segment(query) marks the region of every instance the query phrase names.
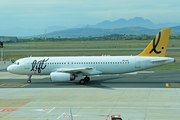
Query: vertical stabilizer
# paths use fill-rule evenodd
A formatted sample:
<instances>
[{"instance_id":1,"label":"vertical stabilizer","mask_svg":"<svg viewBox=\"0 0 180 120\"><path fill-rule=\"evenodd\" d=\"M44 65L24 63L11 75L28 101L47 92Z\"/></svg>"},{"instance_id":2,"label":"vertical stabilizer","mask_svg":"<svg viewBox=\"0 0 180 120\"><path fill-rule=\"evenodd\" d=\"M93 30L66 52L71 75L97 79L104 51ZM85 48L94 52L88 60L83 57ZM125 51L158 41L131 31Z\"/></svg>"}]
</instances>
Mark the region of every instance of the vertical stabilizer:
<instances>
[{"instance_id":1,"label":"vertical stabilizer","mask_svg":"<svg viewBox=\"0 0 180 120\"><path fill-rule=\"evenodd\" d=\"M156 36L149 44L144 50L143 52L136 56L153 56L164 57L165 55L168 43L171 30L171 28L163 28L165 29L161 29L161 30Z\"/></svg>"}]
</instances>

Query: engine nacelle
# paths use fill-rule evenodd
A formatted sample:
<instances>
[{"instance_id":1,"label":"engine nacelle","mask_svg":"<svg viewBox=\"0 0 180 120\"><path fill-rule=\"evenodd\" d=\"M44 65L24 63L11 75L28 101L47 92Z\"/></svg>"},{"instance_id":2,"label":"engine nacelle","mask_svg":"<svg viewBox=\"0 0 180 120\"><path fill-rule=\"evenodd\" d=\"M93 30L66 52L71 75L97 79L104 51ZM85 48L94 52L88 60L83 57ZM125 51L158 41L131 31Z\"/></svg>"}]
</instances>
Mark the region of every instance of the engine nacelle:
<instances>
[{"instance_id":1,"label":"engine nacelle","mask_svg":"<svg viewBox=\"0 0 180 120\"><path fill-rule=\"evenodd\" d=\"M70 74L68 73L56 72L52 72L50 75L51 82L52 81L64 81L75 80L75 75Z\"/></svg>"}]
</instances>

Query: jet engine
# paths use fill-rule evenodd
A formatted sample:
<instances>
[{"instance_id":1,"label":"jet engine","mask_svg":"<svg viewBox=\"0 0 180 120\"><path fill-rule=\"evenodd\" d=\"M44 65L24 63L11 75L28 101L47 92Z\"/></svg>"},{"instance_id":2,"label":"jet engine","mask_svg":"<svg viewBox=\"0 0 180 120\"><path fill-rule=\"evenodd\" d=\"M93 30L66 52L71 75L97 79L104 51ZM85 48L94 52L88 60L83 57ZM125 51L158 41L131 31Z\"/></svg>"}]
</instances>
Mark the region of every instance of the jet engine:
<instances>
[{"instance_id":1,"label":"jet engine","mask_svg":"<svg viewBox=\"0 0 180 120\"><path fill-rule=\"evenodd\" d=\"M52 72L50 75L50 80L53 81L68 81L71 80L69 81L75 80L75 75L73 75L69 73L56 72Z\"/></svg>"}]
</instances>

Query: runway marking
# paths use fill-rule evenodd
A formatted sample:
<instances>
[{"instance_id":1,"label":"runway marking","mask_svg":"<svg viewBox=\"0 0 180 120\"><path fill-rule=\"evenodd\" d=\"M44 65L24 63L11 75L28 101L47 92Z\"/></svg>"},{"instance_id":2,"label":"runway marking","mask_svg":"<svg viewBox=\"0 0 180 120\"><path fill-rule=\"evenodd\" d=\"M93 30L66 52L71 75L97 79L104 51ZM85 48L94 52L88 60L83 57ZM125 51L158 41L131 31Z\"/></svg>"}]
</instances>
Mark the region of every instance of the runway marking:
<instances>
[{"instance_id":1,"label":"runway marking","mask_svg":"<svg viewBox=\"0 0 180 120\"><path fill-rule=\"evenodd\" d=\"M166 83L166 87L180 87L180 83Z\"/></svg>"},{"instance_id":2,"label":"runway marking","mask_svg":"<svg viewBox=\"0 0 180 120\"><path fill-rule=\"evenodd\" d=\"M108 111L105 109L81 109L81 111Z\"/></svg>"},{"instance_id":3,"label":"runway marking","mask_svg":"<svg viewBox=\"0 0 180 120\"><path fill-rule=\"evenodd\" d=\"M154 71L138 71L138 73L154 73Z\"/></svg>"},{"instance_id":4,"label":"runway marking","mask_svg":"<svg viewBox=\"0 0 180 120\"><path fill-rule=\"evenodd\" d=\"M55 119L57 119L61 118L64 114L67 114L65 112L63 113L59 116L57 116L59 117Z\"/></svg>"},{"instance_id":5,"label":"runway marking","mask_svg":"<svg viewBox=\"0 0 180 120\"><path fill-rule=\"evenodd\" d=\"M46 113L49 113L53 111L56 107L55 107L51 109Z\"/></svg>"},{"instance_id":6,"label":"runway marking","mask_svg":"<svg viewBox=\"0 0 180 120\"><path fill-rule=\"evenodd\" d=\"M2 84L0 86L2 86L6 84L6 83Z\"/></svg>"},{"instance_id":7,"label":"runway marking","mask_svg":"<svg viewBox=\"0 0 180 120\"><path fill-rule=\"evenodd\" d=\"M35 111L42 112L46 112L50 109L49 108L47 109L33 109L30 111Z\"/></svg>"},{"instance_id":8,"label":"runway marking","mask_svg":"<svg viewBox=\"0 0 180 120\"><path fill-rule=\"evenodd\" d=\"M24 87L31 84L32 83L27 83L27 84L20 86L23 87Z\"/></svg>"},{"instance_id":9,"label":"runway marking","mask_svg":"<svg viewBox=\"0 0 180 120\"><path fill-rule=\"evenodd\" d=\"M4 112L13 111L18 111L14 109L0 109L0 112Z\"/></svg>"},{"instance_id":10,"label":"runway marking","mask_svg":"<svg viewBox=\"0 0 180 120\"><path fill-rule=\"evenodd\" d=\"M23 83L2 83L4 84L0 84L0 87L24 87L30 85L30 83L25 84Z\"/></svg>"},{"instance_id":11,"label":"runway marking","mask_svg":"<svg viewBox=\"0 0 180 120\"><path fill-rule=\"evenodd\" d=\"M9 118L10 117L17 118L21 118L30 117L30 115L5 115L4 118Z\"/></svg>"}]
</instances>

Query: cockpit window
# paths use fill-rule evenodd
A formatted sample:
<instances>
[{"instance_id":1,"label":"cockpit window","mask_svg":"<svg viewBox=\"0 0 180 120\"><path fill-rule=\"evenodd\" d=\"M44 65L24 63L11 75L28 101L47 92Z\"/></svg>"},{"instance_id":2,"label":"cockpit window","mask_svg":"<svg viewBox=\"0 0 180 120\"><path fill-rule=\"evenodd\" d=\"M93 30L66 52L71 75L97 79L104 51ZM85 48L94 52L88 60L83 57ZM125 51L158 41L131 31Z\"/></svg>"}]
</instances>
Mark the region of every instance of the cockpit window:
<instances>
[{"instance_id":1,"label":"cockpit window","mask_svg":"<svg viewBox=\"0 0 180 120\"><path fill-rule=\"evenodd\" d=\"M19 62L14 62L14 64L19 65Z\"/></svg>"}]
</instances>

